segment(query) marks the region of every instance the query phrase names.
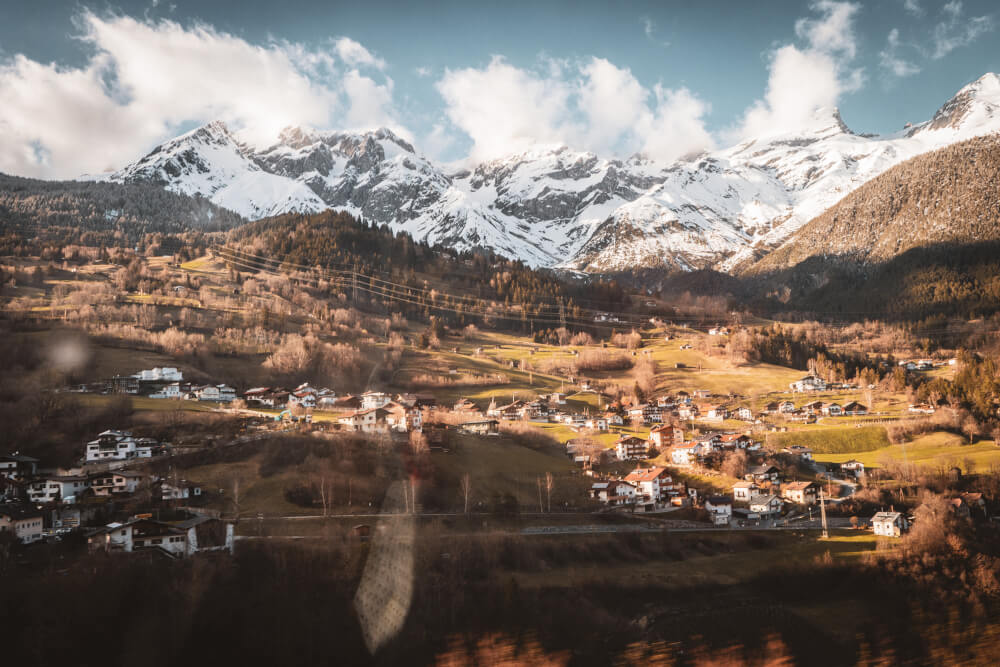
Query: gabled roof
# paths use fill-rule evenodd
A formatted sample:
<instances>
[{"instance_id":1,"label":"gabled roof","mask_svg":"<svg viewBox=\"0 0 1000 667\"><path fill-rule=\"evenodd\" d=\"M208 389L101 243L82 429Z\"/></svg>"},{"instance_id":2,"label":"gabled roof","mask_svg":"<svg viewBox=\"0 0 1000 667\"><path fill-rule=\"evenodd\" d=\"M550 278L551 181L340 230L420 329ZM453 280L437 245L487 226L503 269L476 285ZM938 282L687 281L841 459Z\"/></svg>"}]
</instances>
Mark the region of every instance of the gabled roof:
<instances>
[{"instance_id":1,"label":"gabled roof","mask_svg":"<svg viewBox=\"0 0 1000 667\"><path fill-rule=\"evenodd\" d=\"M881 521L895 521L903 515L901 513L897 512L880 511L872 517L872 522Z\"/></svg>"},{"instance_id":2,"label":"gabled roof","mask_svg":"<svg viewBox=\"0 0 1000 667\"><path fill-rule=\"evenodd\" d=\"M625 481L630 482L643 482L656 480L664 476L669 477L667 469L662 467L655 467L647 469L637 469L625 476Z\"/></svg>"},{"instance_id":3,"label":"gabled roof","mask_svg":"<svg viewBox=\"0 0 1000 667\"><path fill-rule=\"evenodd\" d=\"M783 489L791 491L805 490L811 487L815 487L817 483L806 481L797 481L788 483L784 487Z\"/></svg>"}]
</instances>

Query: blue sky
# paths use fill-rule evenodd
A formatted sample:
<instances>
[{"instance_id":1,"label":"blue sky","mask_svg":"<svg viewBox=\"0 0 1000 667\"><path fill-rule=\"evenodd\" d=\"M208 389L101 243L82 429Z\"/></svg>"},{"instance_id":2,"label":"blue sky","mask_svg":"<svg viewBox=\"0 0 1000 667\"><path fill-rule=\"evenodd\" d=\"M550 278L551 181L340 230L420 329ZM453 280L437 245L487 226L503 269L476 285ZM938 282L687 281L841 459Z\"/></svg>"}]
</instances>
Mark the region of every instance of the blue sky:
<instances>
[{"instance_id":1,"label":"blue sky","mask_svg":"<svg viewBox=\"0 0 1000 667\"><path fill-rule=\"evenodd\" d=\"M394 127L435 159L487 158L540 143L558 142L609 155L626 155L639 150L661 159L728 144L746 136L795 129L815 106L838 105L847 124L856 131L884 133L927 118L962 85L989 71L1000 71L1000 41L995 37L1000 14L995 3L977 1L883 0L879 2L596 2L414 3L240 0L204 2L186 0L103 3L41 1L0 3L0 171L59 178L118 167L175 133L218 117L245 131L248 138L264 143L286 124L307 124L322 128Z\"/></svg>"}]
</instances>

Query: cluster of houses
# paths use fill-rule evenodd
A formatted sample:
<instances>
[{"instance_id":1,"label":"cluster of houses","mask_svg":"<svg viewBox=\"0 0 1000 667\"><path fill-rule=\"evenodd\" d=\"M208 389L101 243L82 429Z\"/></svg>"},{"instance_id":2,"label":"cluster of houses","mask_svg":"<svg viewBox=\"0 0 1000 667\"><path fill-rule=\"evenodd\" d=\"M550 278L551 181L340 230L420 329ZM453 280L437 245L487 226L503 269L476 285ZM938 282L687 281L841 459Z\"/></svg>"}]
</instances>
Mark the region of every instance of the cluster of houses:
<instances>
[{"instance_id":1,"label":"cluster of houses","mask_svg":"<svg viewBox=\"0 0 1000 667\"><path fill-rule=\"evenodd\" d=\"M650 468L637 468L620 479L610 479L594 482L591 487L590 494L592 498L610 506L629 506L645 511L651 511L669 504L680 504L683 499L681 491L675 486L667 468L654 466Z\"/></svg>"},{"instance_id":2,"label":"cluster of houses","mask_svg":"<svg viewBox=\"0 0 1000 667\"><path fill-rule=\"evenodd\" d=\"M820 417L865 416L869 411L867 406L856 401L848 402L844 404L833 402L813 401L797 407L793 401L784 400L770 402L763 408L763 415L769 416L782 415L788 420L810 423L815 421Z\"/></svg>"},{"instance_id":3,"label":"cluster of houses","mask_svg":"<svg viewBox=\"0 0 1000 667\"><path fill-rule=\"evenodd\" d=\"M908 360L902 360L898 362L898 366L902 367L910 371L929 371L939 367L952 366L957 365L957 358L951 358L947 360L920 359Z\"/></svg>"},{"instance_id":4,"label":"cluster of houses","mask_svg":"<svg viewBox=\"0 0 1000 667\"><path fill-rule=\"evenodd\" d=\"M108 430L84 446L83 466L72 469L40 469L38 459L17 453L0 455L0 532L11 531L21 543L37 542L46 536L82 526L82 518L93 515L109 501L129 501L143 491L142 500L152 502L191 501L203 496L202 485L187 480L161 477L138 470L125 469L123 465L170 452L166 446L147 439L137 438L127 431Z\"/></svg>"}]
</instances>

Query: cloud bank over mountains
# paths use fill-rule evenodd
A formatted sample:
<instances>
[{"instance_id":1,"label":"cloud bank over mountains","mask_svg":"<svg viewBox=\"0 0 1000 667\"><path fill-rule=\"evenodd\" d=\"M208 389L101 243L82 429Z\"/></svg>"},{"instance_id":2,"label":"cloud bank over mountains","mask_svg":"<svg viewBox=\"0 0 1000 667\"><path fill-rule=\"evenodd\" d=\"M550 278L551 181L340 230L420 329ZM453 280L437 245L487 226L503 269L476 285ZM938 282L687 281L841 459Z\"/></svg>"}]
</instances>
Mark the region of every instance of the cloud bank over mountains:
<instances>
[{"instance_id":1,"label":"cloud bank over mountains","mask_svg":"<svg viewBox=\"0 0 1000 667\"><path fill-rule=\"evenodd\" d=\"M86 62L75 67L37 61L18 53L0 61L0 171L28 176L62 178L115 169L177 132L218 118L240 131L242 138L260 147L269 144L286 125L354 130L386 126L437 158L461 144L469 146L467 159L480 161L518 152L538 144L563 144L609 157L627 157L638 152L656 160L671 160L748 138L808 126L817 107L835 107L845 96L862 88L870 76L858 62L861 49L856 29L861 4L816 0L803 17L789 19L795 39L774 44L762 56L769 75L762 95L721 131L708 130L712 105L692 86L642 82L629 68L603 57L583 56L565 60L539 55L531 65L517 65L499 53L483 64L438 70L415 66L418 79L435 90L442 104L431 120L417 119L396 91L392 64L351 37L339 36L318 45L272 39L260 45L202 23L183 24L172 19L145 19L84 9L75 17L76 37L88 51ZM991 16L968 17L960 1L951 1L936 12L923 52L913 51L897 29L890 32L878 59L880 72L904 78L921 71L917 59L938 59L994 29ZM907 0L901 8L906 15L933 15L916 0ZM643 18L636 32L650 39L657 26Z\"/></svg>"}]
</instances>

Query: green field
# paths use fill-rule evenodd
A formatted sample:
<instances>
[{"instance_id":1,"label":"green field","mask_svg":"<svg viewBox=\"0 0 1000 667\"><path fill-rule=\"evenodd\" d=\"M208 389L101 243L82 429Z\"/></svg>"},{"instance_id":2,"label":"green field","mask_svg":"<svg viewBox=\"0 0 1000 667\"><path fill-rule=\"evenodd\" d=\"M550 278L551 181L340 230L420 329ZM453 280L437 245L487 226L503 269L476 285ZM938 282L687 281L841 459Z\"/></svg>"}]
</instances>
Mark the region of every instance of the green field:
<instances>
[{"instance_id":1,"label":"green field","mask_svg":"<svg viewBox=\"0 0 1000 667\"><path fill-rule=\"evenodd\" d=\"M879 426L857 427L803 429L781 433L768 433L767 444L775 449L796 445L809 447L816 454L823 453L852 454L873 451L890 445L885 429Z\"/></svg>"},{"instance_id":2,"label":"green field","mask_svg":"<svg viewBox=\"0 0 1000 667\"><path fill-rule=\"evenodd\" d=\"M1000 449L991 441L979 441L969 445L966 439L951 433L939 432L915 438L912 442L902 445L891 445L869 451L849 453L824 453L815 455L816 461L840 463L853 459L861 461L868 467L876 468L894 464L907 464L930 469L946 469L956 466L967 472L982 472L1000 467Z\"/></svg>"}]
</instances>

